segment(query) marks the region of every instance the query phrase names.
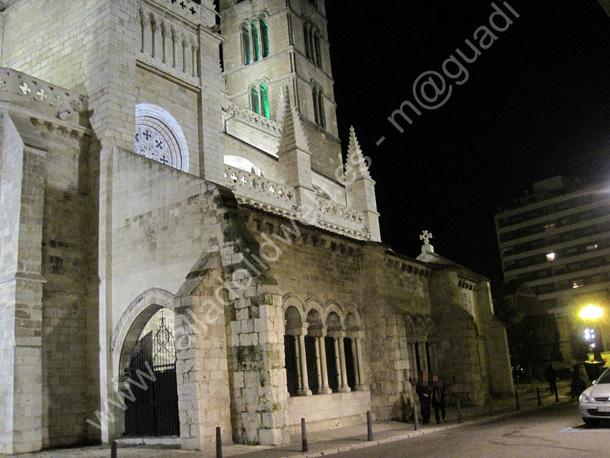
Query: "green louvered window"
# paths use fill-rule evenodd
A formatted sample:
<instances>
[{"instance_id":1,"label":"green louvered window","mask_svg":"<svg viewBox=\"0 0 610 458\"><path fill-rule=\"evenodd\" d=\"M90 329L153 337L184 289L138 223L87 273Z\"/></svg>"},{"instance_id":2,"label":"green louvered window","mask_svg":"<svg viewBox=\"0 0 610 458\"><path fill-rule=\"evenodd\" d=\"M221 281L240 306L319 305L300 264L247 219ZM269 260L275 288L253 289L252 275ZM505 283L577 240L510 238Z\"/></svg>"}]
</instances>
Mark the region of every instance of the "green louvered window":
<instances>
[{"instance_id":1,"label":"green louvered window","mask_svg":"<svg viewBox=\"0 0 610 458\"><path fill-rule=\"evenodd\" d=\"M252 111L253 111L259 114L261 113L261 108L258 90L257 89L256 87L252 87L250 95Z\"/></svg>"},{"instance_id":2,"label":"green louvered window","mask_svg":"<svg viewBox=\"0 0 610 458\"><path fill-rule=\"evenodd\" d=\"M268 88L266 83L261 83L260 86L260 95L262 111L263 116L264 116L268 119L270 119L271 115L270 114L270 110L268 92Z\"/></svg>"},{"instance_id":3,"label":"green louvered window","mask_svg":"<svg viewBox=\"0 0 610 458\"><path fill-rule=\"evenodd\" d=\"M262 45L262 53L264 59L270 55L269 30L266 20L261 18L260 21L260 25Z\"/></svg>"},{"instance_id":4,"label":"green louvered window","mask_svg":"<svg viewBox=\"0 0 610 458\"><path fill-rule=\"evenodd\" d=\"M253 45L253 58L255 62L261 60L261 50L257 22L256 20L251 22L251 37Z\"/></svg>"},{"instance_id":5,"label":"green louvered window","mask_svg":"<svg viewBox=\"0 0 610 458\"><path fill-rule=\"evenodd\" d=\"M241 28L242 34L242 42L243 54L244 64L249 65L252 60L252 53L249 28L247 24L243 24Z\"/></svg>"}]
</instances>

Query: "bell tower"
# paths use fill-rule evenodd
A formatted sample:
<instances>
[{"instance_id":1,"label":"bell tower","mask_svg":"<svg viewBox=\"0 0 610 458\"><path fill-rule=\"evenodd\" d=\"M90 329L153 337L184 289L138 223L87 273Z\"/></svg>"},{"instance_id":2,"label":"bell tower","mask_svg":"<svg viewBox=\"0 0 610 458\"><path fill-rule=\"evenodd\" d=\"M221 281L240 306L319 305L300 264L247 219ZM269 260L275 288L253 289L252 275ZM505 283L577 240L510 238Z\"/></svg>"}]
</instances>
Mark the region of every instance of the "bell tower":
<instances>
[{"instance_id":1,"label":"bell tower","mask_svg":"<svg viewBox=\"0 0 610 458\"><path fill-rule=\"evenodd\" d=\"M293 0L289 2L274 0L220 0L221 33L225 41L223 46L224 72L230 102L277 121L282 115L280 96L283 87L288 87L289 94L301 116L311 147L313 170L334 179L342 162L337 122L325 5L323 0Z\"/></svg>"}]
</instances>

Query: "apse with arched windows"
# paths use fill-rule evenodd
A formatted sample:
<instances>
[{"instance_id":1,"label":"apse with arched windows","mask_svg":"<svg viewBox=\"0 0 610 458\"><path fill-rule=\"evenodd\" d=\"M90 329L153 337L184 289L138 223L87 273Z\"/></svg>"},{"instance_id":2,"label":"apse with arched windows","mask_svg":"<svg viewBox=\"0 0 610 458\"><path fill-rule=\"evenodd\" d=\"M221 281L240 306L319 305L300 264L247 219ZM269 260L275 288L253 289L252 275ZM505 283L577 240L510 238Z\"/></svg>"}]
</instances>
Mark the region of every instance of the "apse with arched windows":
<instances>
[{"instance_id":1,"label":"apse with arched windows","mask_svg":"<svg viewBox=\"0 0 610 458\"><path fill-rule=\"evenodd\" d=\"M305 309L292 305L286 308L284 313L285 323L285 363L287 382L287 389L290 396L304 396L342 392L342 393L368 389L364 383L362 345L363 335L356 312L345 313L336 307L324 312L321 308L313 306Z\"/></svg>"}]
</instances>

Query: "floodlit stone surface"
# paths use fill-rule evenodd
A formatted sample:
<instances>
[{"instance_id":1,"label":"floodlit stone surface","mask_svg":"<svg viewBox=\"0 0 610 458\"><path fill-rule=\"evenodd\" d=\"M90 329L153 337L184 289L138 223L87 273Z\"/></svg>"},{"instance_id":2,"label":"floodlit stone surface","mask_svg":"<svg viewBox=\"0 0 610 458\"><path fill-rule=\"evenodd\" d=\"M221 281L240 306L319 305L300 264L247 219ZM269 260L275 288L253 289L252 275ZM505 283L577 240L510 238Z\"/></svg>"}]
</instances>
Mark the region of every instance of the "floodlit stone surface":
<instances>
[{"instance_id":1,"label":"floodlit stone surface","mask_svg":"<svg viewBox=\"0 0 610 458\"><path fill-rule=\"evenodd\" d=\"M272 445L285 443L303 415L308 417L312 430L361 423L370 408L379 420L405 417L418 367L451 382L450 390L480 405L485 402L490 388L496 393L512 392L505 331L496 321L486 279L433 253L420 261L396 254L381 243L373 178L362 168L365 155L352 130L349 157L356 161L344 168L337 129L325 19L306 1L221 2L225 60L223 75L218 60L221 37L217 32L212 2L153 0L19 0L0 13L3 32L0 68L0 419L0 453L9 454L118 438L124 433L124 413L118 395L132 351L148 319L162 307L173 310L181 447L196 450L212 445L218 425L226 442ZM271 55L247 66L241 60L241 23L267 15ZM252 112L247 89L262 78L268 82L272 119ZM321 36L321 63L315 64L304 54L302 19L307 16ZM325 126L315 125L311 97L313 76L324 93ZM223 164L228 154L248 160L257 170L242 170ZM138 104L159 106L145 122L135 117ZM184 159L184 171L172 167L166 151ZM168 149L162 142L175 140L174 121L183 133ZM295 378L300 395L291 394Z\"/></svg>"}]
</instances>

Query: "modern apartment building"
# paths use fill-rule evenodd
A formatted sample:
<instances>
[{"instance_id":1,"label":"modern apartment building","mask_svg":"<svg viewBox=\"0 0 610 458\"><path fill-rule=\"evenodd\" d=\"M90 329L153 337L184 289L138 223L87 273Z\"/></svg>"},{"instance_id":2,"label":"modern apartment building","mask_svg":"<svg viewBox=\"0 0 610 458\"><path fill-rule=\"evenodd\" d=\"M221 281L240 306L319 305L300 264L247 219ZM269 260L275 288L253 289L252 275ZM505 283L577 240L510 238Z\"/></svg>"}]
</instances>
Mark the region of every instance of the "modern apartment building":
<instances>
[{"instance_id":1,"label":"modern apartment building","mask_svg":"<svg viewBox=\"0 0 610 458\"><path fill-rule=\"evenodd\" d=\"M565 362L571 360L577 347L582 346L586 330L596 328L602 343L610 343L610 330L602 317L597 319L595 323L582 320L578 315L584 306L593 305L606 309L610 304L610 191L605 182L582 186L570 183L562 177L554 177L534 184L532 190L520 198L514 207L500 212L495 216L495 222L505 284L513 290L524 283L534 292L545 309L555 315L560 337L560 351Z\"/></svg>"}]
</instances>

